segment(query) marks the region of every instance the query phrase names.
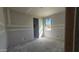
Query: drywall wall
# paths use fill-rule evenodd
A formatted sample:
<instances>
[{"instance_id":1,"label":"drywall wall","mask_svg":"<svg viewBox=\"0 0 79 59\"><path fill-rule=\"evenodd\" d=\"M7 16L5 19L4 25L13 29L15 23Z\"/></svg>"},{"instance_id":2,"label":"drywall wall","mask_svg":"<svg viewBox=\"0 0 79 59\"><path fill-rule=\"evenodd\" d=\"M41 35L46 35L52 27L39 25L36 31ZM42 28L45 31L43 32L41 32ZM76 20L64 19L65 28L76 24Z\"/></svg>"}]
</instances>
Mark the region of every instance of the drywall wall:
<instances>
[{"instance_id":1,"label":"drywall wall","mask_svg":"<svg viewBox=\"0 0 79 59\"><path fill-rule=\"evenodd\" d=\"M63 11L58 13L57 13L53 15L49 16L53 21L52 25L63 24L65 23L65 11Z\"/></svg>"},{"instance_id":2,"label":"drywall wall","mask_svg":"<svg viewBox=\"0 0 79 59\"><path fill-rule=\"evenodd\" d=\"M11 10L10 11L11 20L10 20L12 25L25 25L27 27L32 27L33 23L32 25L32 19L33 17L29 15L27 15L23 13L18 12Z\"/></svg>"},{"instance_id":3,"label":"drywall wall","mask_svg":"<svg viewBox=\"0 0 79 59\"><path fill-rule=\"evenodd\" d=\"M10 24L7 24L7 28L8 42L9 40L8 45L8 50L10 50L14 47L18 45L23 45L21 44L27 43L32 40L33 40L33 17L25 14L23 13L18 12L13 10L8 9L10 18L7 19L9 19L8 22Z\"/></svg>"},{"instance_id":4,"label":"drywall wall","mask_svg":"<svg viewBox=\"0 0 79 59\"><path fill-rule=\"evenodd\" d=\"M7 39L5 27L5 20L3 8L0 7L0 52L3 51L7 51Z\"/></svg>"},{"instance_id":5,"label":"drywall wall","mask_svg":"<svg viewBox=\"0 0 79 59\"><path fill-rule=\"evenodd\" d=\"M49 16L44 19L49 18L53 19L52 20L52 22L51 31L47 31L47 33L45 30L45 36L55 38L59 37L57 38L64 40L65 28L65 10L63 11L50 16ZM59 34L60 33L62 34Z\"/></svg>"}]
</instances>

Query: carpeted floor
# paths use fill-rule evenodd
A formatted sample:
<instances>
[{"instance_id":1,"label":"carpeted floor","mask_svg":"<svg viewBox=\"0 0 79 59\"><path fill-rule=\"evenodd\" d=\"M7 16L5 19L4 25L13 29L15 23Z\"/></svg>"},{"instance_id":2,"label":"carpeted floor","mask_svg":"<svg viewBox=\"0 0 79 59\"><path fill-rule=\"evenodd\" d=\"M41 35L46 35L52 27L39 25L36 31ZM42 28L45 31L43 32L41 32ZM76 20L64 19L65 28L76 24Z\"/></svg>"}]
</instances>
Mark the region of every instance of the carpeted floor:
<instances>
[{"instance_id":1,"label":"carpeted floor","mask_svg":"<svg viewBox=\"0 0 79 59\"><path fill-rule=\"evenodd\" d=\"M43 37L35 40L28 43L22 44L24 45L19 45L15 47L10 51L15 52L64 52L64 34L63 30L59 29L61 30L57 29L59 30L53 30L53 32L52 37L47 38L49 37ZM51 32L49 34L47 31L46 35L49 35Z\"/></svg>"},{"instance_id":2,"label":"carpeted floor","mask_svg":"<svg viewBox=\"0 0 79 59\"><path fill-rule=\"evenodd\" d=\"M41 39L37 39L31 42L25 44L21 46L20 44L20 46L16 46L12 51L17 52L63 52L64 50L64 41L63 40L53 39L47 38L49 39L45 38L39 38Z\"/></svg>"}]
</instances>

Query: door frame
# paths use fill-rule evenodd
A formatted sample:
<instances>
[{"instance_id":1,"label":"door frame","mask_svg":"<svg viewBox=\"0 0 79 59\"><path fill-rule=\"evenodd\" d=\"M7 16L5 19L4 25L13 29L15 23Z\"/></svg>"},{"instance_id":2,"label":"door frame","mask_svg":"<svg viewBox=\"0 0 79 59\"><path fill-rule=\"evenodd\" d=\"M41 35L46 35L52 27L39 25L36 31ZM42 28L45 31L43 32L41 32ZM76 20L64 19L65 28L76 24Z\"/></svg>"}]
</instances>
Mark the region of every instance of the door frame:
<instances>
[{"instance_id":1,"label":"door frame","mask_svg":"<svg viewBox=\"0 0 79 59\"><path fill-rule=\"evenodd\" d=\"M66 16L65 21L65 50L64 48L65 52L74 52L75 46L75 27L76 21L75 23L76 19L76 8L74 7L66 7L66 14L65 18Z\"/></svg>"}]
</instances>

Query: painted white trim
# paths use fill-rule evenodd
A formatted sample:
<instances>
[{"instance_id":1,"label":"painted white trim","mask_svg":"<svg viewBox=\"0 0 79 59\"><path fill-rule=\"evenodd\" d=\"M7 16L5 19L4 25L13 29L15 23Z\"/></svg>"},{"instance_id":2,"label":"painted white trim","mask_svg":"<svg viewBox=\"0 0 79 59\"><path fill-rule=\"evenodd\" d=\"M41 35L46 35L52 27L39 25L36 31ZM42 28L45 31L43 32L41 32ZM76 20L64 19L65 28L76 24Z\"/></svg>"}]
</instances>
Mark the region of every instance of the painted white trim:
<instances>
[{"instance_id":1,"label":"painted white trim","mask_svg":"<svg viewBox=\"0 0 79 59\"><path fill-rule=\"evenodd\" d=\"M75 37L76 25L76 20L77 22L76 18L77 14L76 15L77 8L76 6L75 11L74 20L74 24L73 35L73 52L75 51L74 47L75 49Z\"/></svg>"},{"instance_id":2,"label":"painted white trim","mask_svg":"<svg viewBox=\"0 0 79 59\"><path fill-rule=\"evenodd\" d=\"M11 23L10 12L10 11L7 7L7 12L8 22L9 26Z\"/></svg>"},{"instance_id":3,"label":"painted white trim","mask_svg":"<svg viewBox=\"0 0 79 59\"><path fill-rule=\"evenodd\" d=\"M58 24L56 25L52 25L52 29L65 29L65 24Z\"/></svg>"},{"instance_id":4,"label":"painted white trim","mask_svg":"<svg viewBox=\"0 0 79 59\"><path fill-rule=\"evenodd\" d=\"M51 30L58 29L56 30L60 29L64 29L63 30L66 28L62 27L60 28L54 28Z\"/></svg>"},{"instance_id":5,"label":"painted white trim","mask_svg":"<svg viewBox=\"0 0 79 59\"><path fill-rule=\"evenodd\" d=\"M29 27L26 25L9 25L8 23L7 27Z\"/></svg>"},{"instance_id":6,"label":"painted white trim","mask_svg":"<svg viewBox=\"0 0 79 59\"><path fill-rule=\"evenodd\" d=\"M0 52L7 52L7 49L0 49Z\"/></svg>"},{"instance_id":7,"label":"painted white trim","mask_svg":"<svg viewBox=\"0 0 79 59\"><path fill-rule=\"evenodd\" d=\"M4 27L5 24L1 22L0 21L0 25L3 25Z\"/></svg>"},{"instance_id":8,"label":"painted white trim","mask_svg":"<svg viewBox=\"0 0 79 59\"><path fill-rule=\"evenodd\" d=\"M52 26L65 26L65 24L52 24Z\"/></svg>"},{"instance_id":9,"label":"painted white trim","mask_svg":"<svg viewBox=\"0 0 79 59\"><path fill-rule=\"evenodd\" d=\"M24 28L26 29L7 29L7 31L16 31L21 30L19 31L27 30L31 30L32 32L32 28L26 28L28 29Z\"/></svg>"},{"instance_id":10,"label":"painted white trim","mask_svg":"<svg viewBox=\"0 0 79 59\"><path fill-rule=\"evenodd\" d=\"M4 30L0 30L0 34L2 32L7 32Z\"/></svg>"},{"instance_id":11,"label":"painted white trim","mask_svg":"<svg viewBox=\"0 0 79 59\"><path fill-rule=\"evenodd\" d=\"M9 26L9 24L6 26L11 27L29 27L26 25L14 25L10 24ZM56 25L51 25L54 26L66 26L63 24L54 24Z\"/></svg>"}]
</instances>

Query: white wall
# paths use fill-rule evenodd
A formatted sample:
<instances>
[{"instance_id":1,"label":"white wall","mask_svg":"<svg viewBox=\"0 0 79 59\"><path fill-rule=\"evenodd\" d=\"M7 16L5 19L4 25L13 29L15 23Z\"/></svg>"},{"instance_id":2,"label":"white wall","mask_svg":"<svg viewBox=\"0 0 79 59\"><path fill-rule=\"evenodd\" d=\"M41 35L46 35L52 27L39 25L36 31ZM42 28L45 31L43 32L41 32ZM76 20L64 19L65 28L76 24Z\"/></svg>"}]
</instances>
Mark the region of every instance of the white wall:
<instances>
[{"instance_id":1,"label":"white wall","mask_svg":"<svg viewBox=\"0 0 79 59\"><path fill-rule=\"evenodd\" d=\"M21 13L16 11L10 10L10 12L11 20L10 20L12 25L20 25L18 26L22 25L28 27L32 27L33 23L32 25L33 17L32 16L24 14L25 13Z\"/></svg>"},{"instance_id":2,"label":"white wall","mask_svg":"<svg viewBox=\"0 0 79 59\"><path fill-rule=\"evenodd\" d=\"M29 15L27 15L23 13L12 10L8 9L10 11L8 13L10 17L9 16L7 23L8 21L7 25L7 29L8 39L9 43L8 44L9 48L11 48L17 45L22 44L23 44L34 39L33 36L33 17Z\"/></svg>"},{"instance_id":3,"label":"white wall","mask_svg":"<svg viewBox=\"0 0 79 59\"><path fill-rule=\"evenodd\" d=\"M50 18L55 21L54 22L52 25L57 25L66 23L65 22L65 10L63 11L50 16L47 17Z\"/></svg>"},{"instance_id":4,"label":"white wall","mask_svg":"<svg viewBox=\"0 0 79 59\"><path fill-rule=\"evenodd\" d=\"M3 8L0 7L0 52L3 51L7 51L7 39L5 27L5 20L4 15Z\"/></svg>"},{"instance_id":5,"label":"white wall","mask_svg":"<svg viewBox=\"0 0 79 59\"><path fill-rule=\"evenodd\" d=\"M47 18L51 18L53 22L52 25L52 30L49 32L45 32L45 36L48 37L57 38L58 37L60 39L64 40L65 32L65 10L63 11L50 16L46 17ZM60 34L59 35L59 33L60 33Z\"/></svg>"}]
</instances>

